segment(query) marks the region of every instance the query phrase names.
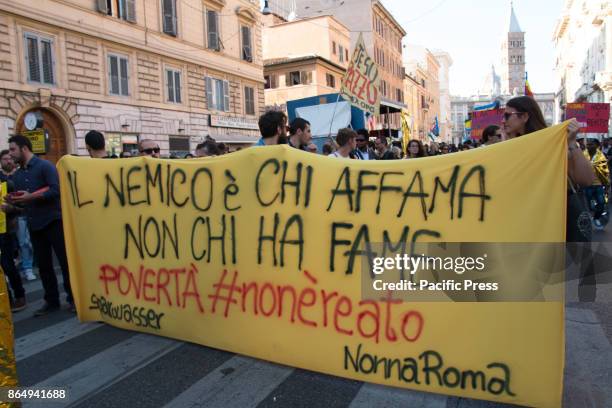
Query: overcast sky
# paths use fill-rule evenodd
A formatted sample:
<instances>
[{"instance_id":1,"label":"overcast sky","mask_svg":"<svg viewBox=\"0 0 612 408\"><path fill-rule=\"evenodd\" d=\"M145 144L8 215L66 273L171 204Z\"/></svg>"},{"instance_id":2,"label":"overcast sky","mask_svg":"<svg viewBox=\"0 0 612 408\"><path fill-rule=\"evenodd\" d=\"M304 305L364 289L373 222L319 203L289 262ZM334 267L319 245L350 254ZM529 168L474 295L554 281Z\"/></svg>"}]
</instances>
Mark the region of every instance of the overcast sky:
<instances>
[{"instance_id":1,"label":"overcast sky","mask_svg":"<svg viewBox=\"0 0 612 408\"><path fill-rule=\"evenodd\" d=\"M454 62L450 72L450 90L453 95L472 95L480 86L493 63L499 68L501 40L508 30L507 23L510 10L510 1L504 0L382 0L383 4L391 12L407 33L405 42L421 45L431 49L442 49L450 54ZM528 73L530 86L534 92L555 92L554 68L555 54L552 36L556 20L561 12L563 0L514 0L514 9L521 29L525 31L526 55L526 69Z\"/></svg>"}]
</instances>

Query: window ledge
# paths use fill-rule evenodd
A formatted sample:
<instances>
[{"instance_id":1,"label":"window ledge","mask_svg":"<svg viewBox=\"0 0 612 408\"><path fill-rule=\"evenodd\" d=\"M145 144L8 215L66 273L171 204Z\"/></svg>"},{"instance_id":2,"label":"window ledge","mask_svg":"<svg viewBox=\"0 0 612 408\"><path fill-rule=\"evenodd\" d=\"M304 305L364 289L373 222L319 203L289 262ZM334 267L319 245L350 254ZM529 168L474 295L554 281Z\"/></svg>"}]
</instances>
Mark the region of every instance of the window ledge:
<instances>
[{"instance_id":1,"label":"window ledge","mask_svg":"<svg viewBox=\"0 0 612 408\"><path fill-rule=\"evenodd\" d=\"M250 9L243 7L239 6L237 7L236 7L235 11L238 16L238 17L247 22L252 24L256 24L257 18Z\"/></svg>"},{"instance_id":2,"label":"window ledge","mask_svg":"<svg viewBox=\"0 0 612 408\"><path fill-rule=\"evenodd\" d=\"M205 6L209 7L222 9L226 4L226 1L224 0L204 0L204 2Z\"/></svg>"}]
</instances>

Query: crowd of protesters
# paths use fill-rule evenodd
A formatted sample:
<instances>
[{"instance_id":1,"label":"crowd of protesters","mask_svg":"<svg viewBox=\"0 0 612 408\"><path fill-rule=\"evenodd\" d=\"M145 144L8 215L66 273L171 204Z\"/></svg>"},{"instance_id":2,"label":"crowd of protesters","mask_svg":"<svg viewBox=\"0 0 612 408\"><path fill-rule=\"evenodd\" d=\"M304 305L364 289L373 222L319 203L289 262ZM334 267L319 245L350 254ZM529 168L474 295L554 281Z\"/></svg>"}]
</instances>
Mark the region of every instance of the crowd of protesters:
<instances>
[{"instance_id":1,"label":"crowd of protesters","mask_svg":"<svg viewBox=\"0 0 612 408\"><path fill-rule=\"evenodd\" d=\"M0 262L10 284L12 311L18 312L27 306L22 280L36 280L33 268L37 267L44 291L45 304L34 315L41 316L60 309L58 284L53 265L54 253L61 270L69 310L75 311L69 278L59 198L59 180L56 168L51 162L39 158L34 154L30 140L26 136L17 135L9 138L9 149L0 151L0 181L7 183L8 193L1 208L7 215L6 232L0 235ZM424 143L415 139L409 141L404 147L400 141L389 140L385 137L371 137L367 129L354 130L349 128L339 129L334 139L330 138L319 147L314 143L309 122L300 117L288 124L286 115L279 111L268 111L261 116L258 123L261 137L255 145L261 147L283 144L308 152L340 159L367 160L387 160L416 159L482 148L543 129L546 125L537 103L530 97L516 97L507 102L501 125L491 125L485 129L479 141L467 140L457 145L443 142ZM591 240L583 230L575 232L580 236L574 236L571 227L574 222L569 203L571 195L584 194L591 207L594 229L603 229L608 219L607 211L610 182L609 166L612 159L612 143L608 140L578 139L579 124L575 120L569 123L567 139L568 149L568 242ZM229 146L206 136L193 153L186 154L185 159L224 155L231 152ZM118 157L107 153L104 134L92 129L84 138L90 158L109 159ZM157 141L142 138L139 142L137 152L125 151L120 153L119 158L142 156L160 158L161 149Z\"/></svg>"}]
</instances>

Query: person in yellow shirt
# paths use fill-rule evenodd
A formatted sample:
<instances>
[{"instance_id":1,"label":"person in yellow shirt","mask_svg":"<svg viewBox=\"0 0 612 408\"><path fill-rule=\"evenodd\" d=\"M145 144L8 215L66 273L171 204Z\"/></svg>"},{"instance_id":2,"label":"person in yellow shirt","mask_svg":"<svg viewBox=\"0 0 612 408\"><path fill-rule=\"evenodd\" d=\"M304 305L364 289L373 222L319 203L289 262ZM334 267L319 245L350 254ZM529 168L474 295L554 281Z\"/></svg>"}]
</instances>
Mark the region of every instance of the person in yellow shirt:
<instances>
[{"instance_id":1,"label":"person in yellow shirt","mask_svg":"<svg viewBox=\"0 0 612 408\"><path fill-rule=\"evenodd\" d=\"M606 206L606 192L609 185L609 171L607 159L600 148L600 143L598 139L588 139L586 144L587 148L584 153L586 158L589 160L593 168L594 174L592 186L586 187L585 192L587 198L592 207L594 212L593 216L594 218L593 222L596 229L603 230L609 219Z\"/></svg>"}]
</instances>

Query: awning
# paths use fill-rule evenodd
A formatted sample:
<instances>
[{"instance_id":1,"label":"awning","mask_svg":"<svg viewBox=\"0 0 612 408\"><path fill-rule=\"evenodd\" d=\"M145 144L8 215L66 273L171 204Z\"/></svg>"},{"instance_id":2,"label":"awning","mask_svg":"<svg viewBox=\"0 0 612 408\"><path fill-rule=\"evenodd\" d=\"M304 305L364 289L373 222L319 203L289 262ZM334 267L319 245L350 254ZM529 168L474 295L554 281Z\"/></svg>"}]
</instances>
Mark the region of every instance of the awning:
<instances>
[{"instance_id":1,"label":"awning","mask_svg":"<svg viewBox=\"0 0 612 408\"><path fill-rule=\"evenodd\" d=\"M405 104L384 98L381 98L379 114L394 113L398 113L400 112L407 107Z\"/></svg>"}]
</instances>

